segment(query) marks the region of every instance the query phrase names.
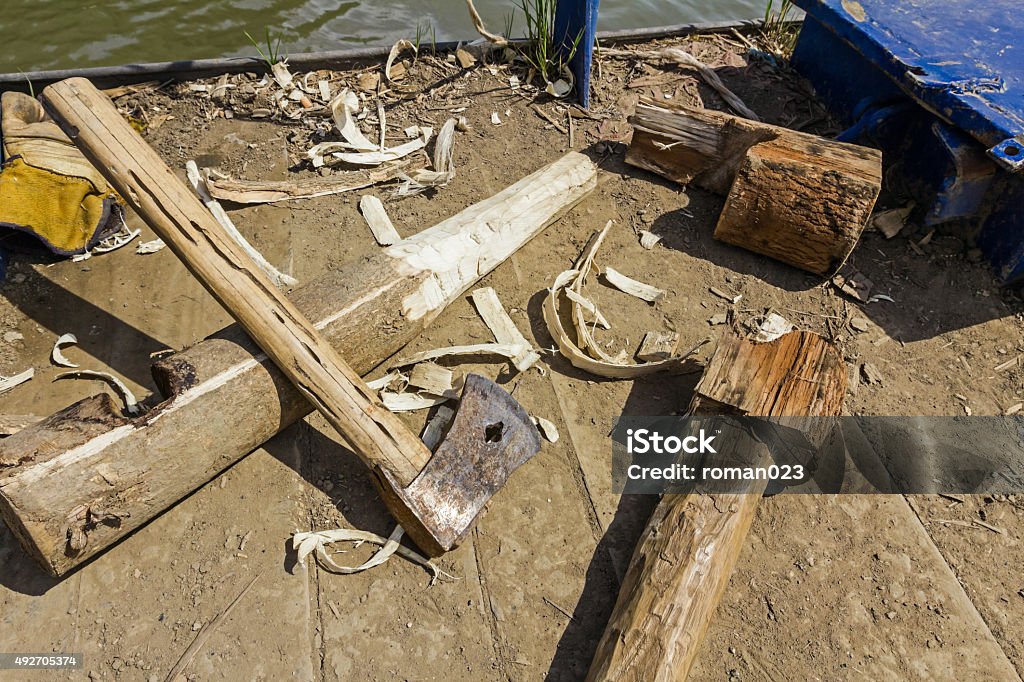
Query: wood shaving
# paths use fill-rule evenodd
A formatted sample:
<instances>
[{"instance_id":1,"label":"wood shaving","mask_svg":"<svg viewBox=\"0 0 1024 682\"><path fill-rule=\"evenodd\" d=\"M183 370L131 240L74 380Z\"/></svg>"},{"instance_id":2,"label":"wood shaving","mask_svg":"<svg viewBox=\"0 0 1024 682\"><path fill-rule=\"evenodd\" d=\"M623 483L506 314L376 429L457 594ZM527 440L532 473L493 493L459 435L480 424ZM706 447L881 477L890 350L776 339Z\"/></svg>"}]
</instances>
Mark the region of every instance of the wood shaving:
<instances>
[{"instance_id":1,"label":"wood shaving","mask_svg":"<svg viewBox=\"0 0 1024 682\"><path fill-rule=\"evenodd\" d=\"M666 291L628 277L620 273L612 267L606 267L604 274L605 279L616 288L623 292L650 303L654 303L665 297Z\"/></svg>"},{"instance_id":2,"label":"wood shaving","mask_svg":"<svg viewBox=\"0 0 1024 682\"><path fill-rule=\"evenodd\" d=\"M596 306L594 303L571 288L565 288L564 292L569 300L577 304L587 312L594 318L594 322L606 330L611 329L611 325Z\"/></svg>"},{"instance_id":3,"label":"wood shaving","mask_svg":"<svg viewBox=\"0 0 1024 682\"><path fill-rule=\"evenodd\" d=\"M540 360L540 354L533 349L506 312L493 288L485 287L474 290L471 295L474 304L481 317L499 344L520 346L526 349L512 358L513 365L521 372L526 371Z\"/></svg>"},{"instance_id":4,"label":"wood shaving","mask_svg":"<svg viewBox=\"0 0 1024 682\"><path fill-rule=\"evenodd\" d=\"M777 313L770 313L760 325L755 336L755 341L764 343L773 341L795 329L794 325Z\"/></svg>"},{"instance_id":5,"label":"wood shaving","mask_svg":"<svg viewBox=\"0 0 1024 682\"><path fill-rule=\"evenodd\" d=\"M545 439L552 443L556 443L559 439L559 433L554 423L544 418L536 416L531 416L531 419Z\"/></svg>"},{"instance_id":6,"label":"wood shaving","mask_svg":"<svg viewBox=\"0 0 1024 682\"><path fill-rule=\"evenodd\" d=\"M30 368L15 375L8 377L0 377L0 395L19 385L32 379L34 375L34 368Z\"/></svg>"},{"instance_id":7,"label":"wood shaving","mask_svg":"<svg viewBox=\"0 0 1024 682\"><path fill-rule=\"evenodd\" d=\"M395 76L398 75L393 73L394 63L401 52L406 49L410 50L416 55L417 49L413 43L405 39L400 39L392 47L390 51L385 65L384 72L385 78L394 89L400 92L407 92L412 89L404 87L397 83Z\"/></svg>"},{"instance_id":8,"label":"wood shaving","mask_svg":"<svg viewBox=\"0 0 1024 682\"><path fill-rule=\"evenodd\" d=\"M453 346L435 349L417 353L399 360L391 364L392 368L412 365L429 360L433 360L444 357L470 355L499 355L512 360L522 353L529 350L529 346L517 343L510 344L496 343Z\"/></svg>"},{"instance_id":9,"label":"wood shaving","mask_svg":"<svg viewBox=\"0 0 1024 682\"><path fill-rule=\"evenodd\" d=\"M72 362L65 357L61 351L62 346L69 346L77 344L77 339L75 334L67 333L60 336L56 341L51 352L51 360L56 366L71 368L79 368L78 364Z\"/></svg>"},{"instance_id":10,"label":"wood shaving","mask_svg":"<svg viewBox=\"0 0 1024 682\"><path fill-rule=\"evenodd\" d=\"M88 370L77 370L75 371L62 373L53 378L55 381L67 378L82 379L97 379L106 382L114 388L124 402L126 413L131 416L135 416L142 413L142 409L134 395L128 387L117 377L109 373L100 371Z\"/></svg>"},{"instance_id":11,"label":"wood shaving","mask_svg":"<svg viewBox=\"0 0 1024 682\"><path fill-rule=\"evenodd\" d=\"M649 231L640 231L640 243L642 247L647 250L651 250L660 242L662 238L661 236Z\"/></svg>"},{"instance_id":12,"label":"wood shaving","mask_svg":"<svg viewBox=\"0 0 1024 682\"><path fill-rule=\"evenodd\" d=\"M292 538L292 547L297 553L298 563L305 567L305 560L312 552L321 567L330 572L341 574L351 574L361 572L382 564L395 554L427 569L432 574L431 586L441 577L454 578L425 557L416 552L401 545L400 540L405 532L400 525L387 538L365 531L349 529L341 529L307 532L296 532ZM327 552L325 547L338 542L353 542L357 548L363 541L377 545L382 548L363 564L353 567L341 565L335 562Z\"/></svg>"},{"instance_id":13,"label":"wood shaving","mask_svg":"<svg viewBox=\"0 0 1024 682\"><path fill-rule=\"evenodd\" d=\"M404 169L410 165L410 159L403 159L380 167L346 172L325 178L299 178L292 180L277 181L218 179L206 178L207 187L214 198L240 204L272 203L282 201L304 199L338 194L361 189L401 177Z\"/></svg>"},{"instance_id":14,"label":"wood shaving","mask_svg":"<svg viewBox=\"0 0 1024 682\"><path fill-rule=\"evenodd\" d=\"M382 403L389 411L397 413L428 409L442 404L456 396L439 396L412 392L396 393L383 390L380 395Z\"/></svg>"},{"instance_id":15,"label":"wood shaving","mask_svg":"<svg viewBox=\"0 0 1024 682\"><path fill-rule=\"evenodd\" d=\"M219 202L212 197L201 174L195 161L189 160L186 164L186 176L193 189L216 220L225 231L254 262L278 287L291 286L298 284L298 280L279 271L262 256L244 237L238 230Z\"/></svg>"},{"instance_id":16,"label":"wood shaving","mask_svg":"<svg viewBox=\"0 0 1024 682\"><path fill-rule=\"evenodd\" d=\"M136 254L141 255L146 255L158 252L166 246L162 239L157 239L147 242L139 243L136 248Z\"/></svg>"},{"instance_id":17,"label":"wood shaving","mask_svg":"<svg viewBox=\"0 0 1024 682\"><path fill-rule=\"evenodd\" d=\"M453 390L453 371L431 362L424 362L414 366L409 377L408 385L431 394L442 396Z\"/></svg>"},{"instance_id":18,"label":"wood shaving","mask_svg":"<svg viewBox=\"0 0 1024 682\"><path fill-rule=\"evenodd\" d=\"M375 240L382 246L390 246L402 240L389 217L382 203L377 197L370 195L364 195L359 201L359 210L366 221Z\"/></svg>"},{"instance_id":19,"label":"wood shaving","mask_svg":"<svg viewBox=\"0 0 1024 682\"><path fill-rule=\"evenodd\" d=\"M337 144L346 146L351 149L362 151L374 151L379 150L378 145L370 141L361 131L356 121L356 117L360 109L359 97L352 91L345 89L338 94L329 104L335 125L345 142Z\"/></svg>"},{"instance_id":20,"label":"wood shaving","mask_svg":"<svg viewBox=\"0 0 1024 682\"><path fill-rule=\"evenodd\" d=\"M384 389L401 390L408 384L408 377L400 372L393 370L375 380L366 382L366 385L372 390L379 391ZM400 388L395 389L394 385L396 382L401 384Z\"/></svg>"}]
</instances>

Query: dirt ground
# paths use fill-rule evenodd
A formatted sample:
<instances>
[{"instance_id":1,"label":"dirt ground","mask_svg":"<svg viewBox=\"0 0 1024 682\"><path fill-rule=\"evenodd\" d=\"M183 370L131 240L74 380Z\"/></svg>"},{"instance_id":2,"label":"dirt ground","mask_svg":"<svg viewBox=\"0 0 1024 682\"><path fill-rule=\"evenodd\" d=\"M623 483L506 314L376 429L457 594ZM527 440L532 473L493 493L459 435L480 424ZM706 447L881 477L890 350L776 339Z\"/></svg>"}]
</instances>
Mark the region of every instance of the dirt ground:
<instances>
[{"instance_id":1,"label":"dirt ground","mask_svg":"<svg viewBox=\"0 0 1024 682\"><path fill-rule=\"evenodd\" d=\"M346 576L296 564L288 542L293 531L351 526L387 535L393 524L357 459L317 414L293 426L109 551L61 580L48 579L0 525L0 652L83 652L85 667L69 673L0 674L0 679L162 680L196 636L258 574L256 585L206 641L185 673L188 680L583 680L634 545L656 499L611 494L609 432L616 417L683 411L699 375L655 376L634 382L601 380L576 370L555 353L544 352L541 371L512 374L501 364L449 363L453 369L498 378L529 411L552 420L563 435L513 476L465 544L438 562L456 580L431 581L423 569L398 559L368 572ZM850 261L892 300L860 304L813 276L711 239L722 199L624 165L625 116L641 94L726 107L691 71L626 59L602 59L590 119L574 111L574 142L535 113L536 105L566 126L565 111L548 97L509 86L509 66L461 68L426 57L411 67L410 83L429 87L420 97L386 99L395 140L407 125L440 125L455 109L472 127L455 138L456 180L434 193L401 199L374 187L402 236L413 234L502 189L574 147L600 162L599 186L589 197L479 283L494 287L520 329L541 349L553 347L539 312L546 285L573 262L593 231L616 221L598 260L669 291L652 307L594 281L589 291L613 326L598 337L612 349L635 349L645 330L676 330L685 348L724 329L709 320L725 312L740 329L772 311L836 341L851 367L848 415L996 415L1024 398L1024 369L993 370L1024 351L1022 299L1001 288L964 239L911 226L892 240L868 231ZM737 569L701 649L692 680L1020 680L1024 664L1024 497L782 496L764 499ZM58 381L48 355L57 335L72 331L81 343L66 354L87 368L112 370L141 396L157 392L149 373L150 353L188 346L229 323L229 317L167 250L138 256L132 246L78 263L19 254L0 289L0 374L35 368L35 379L0 397L0 413L47 415L101 389L90 381ZM251 81L243 80L225 104L180 84L120 98L117 104L152 123L144 133L174 169L189 160L246 179L280 179L315 173L301 161L328 119L311 115L300 121L252 119ZM267 259L303 282L378 249L356 207L360 192L270 205L228 208L237 225ZM749 61L740 42L721 36L677 41L718 70L724 81L767 121L826 134L837 130L796 75L762 60ZM453 303L408 351L492 340L469 300ZM331 73L334 88L355 84L363 70ZM663 236L653 251L640 248L639 229ZM860 371L865 362L877 369L882 380L867 384ZM711 287L743 296L735 305L709 292ZM945 523L981 519L998 530ZM347 556L353 562L369 556L361 547ZM899 197L883 197L880 206L899 205Z\"/></svg>"}]
</instances>

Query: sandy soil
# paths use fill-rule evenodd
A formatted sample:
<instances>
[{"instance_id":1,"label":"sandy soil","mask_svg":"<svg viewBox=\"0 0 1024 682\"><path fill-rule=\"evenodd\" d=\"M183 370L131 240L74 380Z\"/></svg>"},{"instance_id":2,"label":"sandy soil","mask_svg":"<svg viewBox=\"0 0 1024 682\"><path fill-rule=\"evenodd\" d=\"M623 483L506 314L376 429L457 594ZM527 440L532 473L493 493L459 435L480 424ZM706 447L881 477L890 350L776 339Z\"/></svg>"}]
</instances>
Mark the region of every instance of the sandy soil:
<instances>
[{"instance_id":1,"label":"sandy soil","mask_svg":"<svg viewBox=\"0 0 1024 682\"><path fill-rule=\"evenodd\" d=\"M392 523L358 461L318 415L290 428L125 541L62 580L47 579L0 526L0 651L85 653L82 671L0 678L162 680L201 629L257 574L255 587L208 639L186 672L187 680L365 679L474 680L583 679L637 537L656 499L611 495L608 433L615 417L684 410L698 376L659 376L635 382L597 380L546 352L543 372L512 375L500 364L452 364L454 369L498 378L530 411L555 421L563 436L512 477L466 544L439 561L456 579L431 586L424 570L398 559L367 573L343 577L296 563L286 544L292 531L345 526L388 534ZM868 232L850 260L895 302L857 303L810 275L711 239L722 198L677 186L623 164L626 115L640 93L725 107L691 72L608 58L601 63L592 118L575 118L574 146L600 161L599 186L592 195L480 283L495 288L521 330L544 349L552 346L539 312L545 286L573 261L593 231L615 220L600 261L670 292L653 307L595 282L589 291L613 325L598 337L611 348L635 348L645 330L677 330L685 347L722 330L710 318L727 311L740 328L774 309L799 326L825 334L842 348L853 377L845 408L849 414L923 415L999 414L1024 396L1024 369L992 369L1024 350L1024 321L1019 297L1001 289L962 238L938 233L918 247L927 231L912 226L893 240ZM1023 499L1012 497L778 496L763 501L745 550L699 655L693 680L874 679L1019 679L1024 665ZM150 352L186 347L230 322L228 317L167 250L141 257L131 247L77 264L21 254L10 267L0 303L0 373L35 367L35 380L0 397L0 412L46 415L99 390L97 383L50 381L59 372L47 359L56 335L73 331L82 343L66 353L87 367L112 370L142 395L157 392L149 373ZM456 180L436 193L403 199L376 188L402 236L410 235L490 195L569 150L569 139L534 113L535 95L509 88L507 67L463 71L426 58L413 68L413 82L431 87L419 98L388 101L388 119L397 134L408 124L439 124L461 107L472 128L455 139ZM241 178L282 178L314 172L299 163L317 124L249 119L245 82L231 96L232 119L223 118L224 106L180 85L118 100L124 109L168 118L145 134L175 169L190 158ZM230 209L235 222L269 260L304 282L377 248L356 208L359 193L272 205ZM748 64L741 48L722 38L684 42L767 120L824 134L836 129L796 76L761 62ZM454 303L409 350L491 340L467 299ZM982 519L1004 532L946 524L935 519ZM651 252L637 243L641 228L664 236ZM867 361L882 373L881 383L864 384L859 367ZM735 306L709 292L710 286L743 295ZM543 96L535 102L562 123L566 115ZM356 82L356 71L331 74L334 81Z\"/></svg>"}]
</instances>

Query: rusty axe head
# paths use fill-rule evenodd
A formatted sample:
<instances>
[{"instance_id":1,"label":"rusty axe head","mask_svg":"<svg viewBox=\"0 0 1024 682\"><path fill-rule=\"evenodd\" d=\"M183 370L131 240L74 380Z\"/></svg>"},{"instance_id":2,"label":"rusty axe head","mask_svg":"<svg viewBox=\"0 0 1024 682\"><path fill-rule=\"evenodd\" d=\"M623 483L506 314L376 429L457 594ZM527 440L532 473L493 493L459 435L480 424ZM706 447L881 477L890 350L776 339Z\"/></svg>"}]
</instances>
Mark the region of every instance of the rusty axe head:
<instances>
[{"instance_id":1,"label":"rusty axe head","mask_svg":"<svg viewBox=\"0 0 1024 682\"><path fill-rule=\"evenodd\" d=\"M520 404L500 386L482 376L468 374L458 410L447 435L418 476L404 489L387 471L378 468L376 472L382 493L389 508L408 534L420 548L432 556L437 556L459 545L471 529L476 519L489 500L504 484L512 472L538 452L541 446L538 430Z\"/></svg>"}]
</instances>

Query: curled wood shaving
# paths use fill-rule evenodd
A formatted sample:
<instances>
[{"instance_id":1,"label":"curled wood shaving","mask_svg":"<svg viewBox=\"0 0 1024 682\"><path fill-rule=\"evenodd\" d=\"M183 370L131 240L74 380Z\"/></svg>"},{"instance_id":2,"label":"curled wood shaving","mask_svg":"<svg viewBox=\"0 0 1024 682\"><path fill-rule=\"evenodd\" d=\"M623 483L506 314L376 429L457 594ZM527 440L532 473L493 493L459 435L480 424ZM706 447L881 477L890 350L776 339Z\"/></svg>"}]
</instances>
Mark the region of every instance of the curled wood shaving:
<instances>
[{"instance_id":1,"label":"curled wood shaving","mask_svg":"<svg viewBox=\"0 0 1024 682\"><path fill-rule=\"evenodd\" d=\"M413 411L432 408L456 397L454 393L444 396L439 396L422 393L405 392L401 393L382 391L380 395L382 403L390 411L395 413Z\"/></svg>"},{"instance_id":2,"label":"curled wood shaving","mask_svg":"<svg viewBox=\"0 0 1024 682\"><path fill-rule=\"evenodd\" d=\"M398 525L387 539L373 533L350 529L338 529L308 532L296 532L292 538L292 546L296 551L299 564L305 566L305 559L314 552L318 564L327 571L340 574L351 574L361 572L382 564L396 554L427 569L431 574L431 586L441 577L454 578L424 556L399 544L405 531ZM382 548L363 564L354 567L340 565L333 560L326 550L326 546L338 542L353 542L356 548L365 541Z\"/></svg>"},{"instance_id":3,"label":"curled wood shaving","mask_svg":"<svg viewBox=\"0 0 1024 682\"><path fill-rule=\"evenodd\" d=\"M58 366L78 369L79 365L70 361L62 354L61 349L64 346L68 346L77 344L77 339L75 334L67 333L60 336L56 341L51 352L51 361Z\"/></svg>"},{"instance_id":4,"label":"curled wood shaving","mask_svg":"<svg viewBox=\"0 0 1024 682\"><path fill-rule=\"evenodd\" d=\"M500 345L518 345L527 349L512 358L513 365L521 372L526 371L540 360L540 354L533 350L529 343L516 326L505 310L493 288L485 287L474 290L471 295L474 304L481 317Z\"/></svg>"},{"instance_id":5,"label":"curled wood shaving","mask_svg":"<svg viewBox=\"0 0 1024 682\"><path fill-rule=\"evenodd\" d=\"M111 385L119 395L125 404L125 410L128 415L135 416L142 413L142 409L134 395L128 387L117 377L109 373L100 371L88 370L78 370L74 371L62 373L53 378L55 381L67 378L82 379L96 379L104 381Z\"/></svg>"},{"instance_id":6,"label":"curled wood shaving","mask_svg":"<svg viewBox=\"0 0 1024 682\"><path fill-rule=\"evenodd\" d=\"M359 113L360 105L358 96L352 91L345 89L338 94L330 103L333 119L338 130L346 142L337 144L346 146L351 149L362 151L374 151L380 148L366 137L358 126L355 116ZM381 127L383 131L384 126L382 121Z\"/></svg>"},{"instance_id":7,"label":"curled wood shaving","mask_svg":"<svg viewBox=\"0 0 1024 682\"><path fill-rule=\"evenodd\" d=\"M687 353L660 361L637 364L627 364L628 356L621 352L615 357L610 356L594 343L586 322L583 318L584 305L578 302L582 297L580 291L586 275L594 266L594 260L597 252L612 224L610 220L604 228L593 236L578 260L576 268L562 272L555 279L544 302L543 314L546 325L560 352L573 366L596 375L611 378L634 378L660 371L680 369L684 359L696 351L699 345ZM577 333L574 341L565 330L559 312L559 300L562 293L572 289L578 296L570 300L573 304L572 317ZM586 354L583 349L588 349L596 358Z\"/></svg>"},{"instance_id":8,"label":"curled wood shaving","mask_svg":"<svg viewBox=\"0 0 1024 682\"><path fill-rule=\"evenodd\" d=\"M431 188L447 185L454 177L453 154L454 138L457 122L455 118L449 118L440 130L436 138L433 160L433 170L419 169L415 171L410 175L401 175L403 182L397 191L398 196L406 196L416 194ZM425 138L429 138L430 128L418 128Z\"/></svg>"},{"instance_id":9,"label":"curled wood shaving","mask_svg":"<svg viewBox=\"0 0 1024 682\"><path fill-rule=\"evenodd\" d=\"M384 72L385 78L391 86L391 87L400 92L410 92L414 89L397 84L392 76L393 65L399 55L404 49L412 50L414 54L419 54L416 47L410 40L402 39L396 42L392 47L389 53L385 66Z\"/></svg>"},{"instance_id":10,"label":"curled wood shaving","mask_svg":"<svg viewBox=\"0 0 1024 682\"><path fill-rule=\"evenodd\" d=\"M508 344L504 343L487 343L479 344L445 347L421 352L401 359L393 363L391 367L399 367L412 365L428 360L432 360L443 357L469 355L485 355L489 354L500 355L512 360L522 353L529 350L529 345L517 343Z\"/></svg>"},{"instance_id":11,"label":"curled wood shaving","mask_svg":"<svg viewBox=\"0 0 1024 682\"><path fill-rule=\"evenodd\" d=\"M282 60L273 64L271 68L271 72L274 79L282 90L289 88L292 84L294 79L287 66L286 61Z\"/></svg>"},{"instance_id":12,"label":"curled wood shaving","mask_svg":"<svg viewBox=\"0 0 1024 682\"><path fill-rule=\"evenodd\" d=\"M552 443L556 443L559 439L559 433L554 423L544 418L536 416L531 416L531 419L545 439Z\"/></svg>"},{"instance_id":13,"label":"curled wood shaving","mask_svg":"<svg viewBox=\"0 0 1024 682\"><path fill-rule=\"evenodd\" d=\"M633 279L620 273L612 267L606 267L604 274L607 281L619 290L650 303L654 303L661 299L666 295L665 291L642 282Z\"/></svg>"},{"instance_id":14,"label":"curled wood shaving","mask_svg":"<svg viewBox=\"0 0 1024 682\"><path fill-rule=\"evenodd\" d=\"M291 286L298 284L298 280L278 270L261 255L245 238L238 230L219 202L212 197L195 161L189 160L186 164L186 174L191 186L215 219L229 236L278 287Z\"/></svg>"},{"instance_id":15,"label":"curled wood shaving","mask_svg":"<svg viewBox=\"0 0 1024 682\"><path fill-rule=\"evenodd\" d=\"M0 377L0 395L15 387L32 379L34 375L34 368L30 368L15 375L8 377Z\"/></svg>"},{"instance_id":16,"label":"curled wood shaving","mask_svg":"<svg viewBox=\"0 0 1024 682\"><path fill-rule=\"evenodd\" d=\"M689 53L677 47L668 47L655 51L636 51L607 48L601 50L602 56L631 58L668 61L695 69L707 83L719 93L729 106L741 115L751 120L760 121L759 117L734 93L723 83L715 71Z\"/></svg>"}]
</instances>

